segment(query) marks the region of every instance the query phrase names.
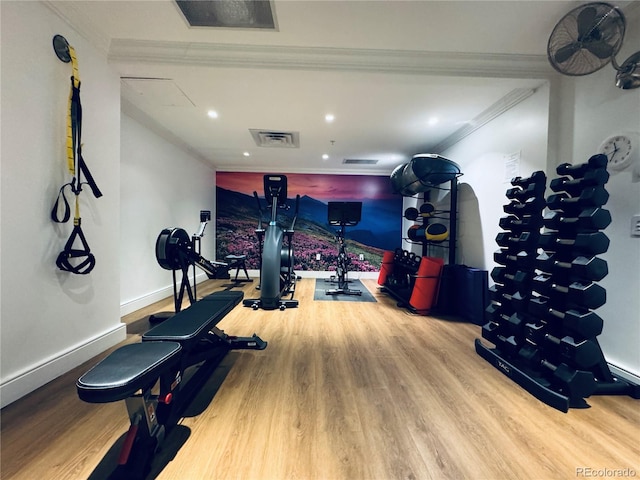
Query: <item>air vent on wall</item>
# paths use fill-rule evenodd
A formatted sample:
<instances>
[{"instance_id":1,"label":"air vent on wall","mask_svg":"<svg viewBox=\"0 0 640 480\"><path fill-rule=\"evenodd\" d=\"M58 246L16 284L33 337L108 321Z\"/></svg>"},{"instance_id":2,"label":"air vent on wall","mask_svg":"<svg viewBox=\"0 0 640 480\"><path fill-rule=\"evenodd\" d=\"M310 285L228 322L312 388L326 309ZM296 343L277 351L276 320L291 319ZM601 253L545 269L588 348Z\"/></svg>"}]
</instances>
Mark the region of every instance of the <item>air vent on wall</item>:
<instances>
[{"instance_id":1,"label":"air vent on wall","mask_svg":"<svg viewBox=\"0 0 640 480\"><path fill-rule=\"evenodd\" d=\"M261 147L282 148L299 148L299 132L276 131L270 130L250 129L250 132L257 146Z\"/></svg>"},{"instance_id":2,"label":"air vent on wall","mask_svg":"<svg viewBox=\"0 0 640 480\"><path fill-rule=\"evenodd\" d=\"M356 165L374 165L378 163L378 160L372 159L343 159L343 164Z\"/></svg>"}]
</instances>

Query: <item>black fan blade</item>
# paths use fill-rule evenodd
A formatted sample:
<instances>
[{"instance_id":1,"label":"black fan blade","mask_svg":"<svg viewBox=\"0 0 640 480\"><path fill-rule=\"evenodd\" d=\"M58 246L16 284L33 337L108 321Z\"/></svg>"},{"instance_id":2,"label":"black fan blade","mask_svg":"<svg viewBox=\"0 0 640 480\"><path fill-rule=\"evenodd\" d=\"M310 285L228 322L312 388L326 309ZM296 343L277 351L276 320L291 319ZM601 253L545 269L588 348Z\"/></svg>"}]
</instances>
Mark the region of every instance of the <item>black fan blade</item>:
<instances>
[{"instance_id":1,"label":"black fan blade","mask_svg":"<svg viewBox=\"0 0 640 480\"><path fill-rule=\"evenodd\" d=\"M579 38L582 38L590 34L591 30L593 30L596 26L596 18L597 12L596 8L592 7L587 7L580 12L577 19L578 25L578 30Z\"/></svg>"},{"instance_id":2,"label":"black fan blade","mask_svg":"<svg viewBox=\"0 0 640 480\"><path fill-rule=\"evenodd\" d=\"M570 59L581 47L581 44L577 42L572 43L558 49L558 50L554 55L554 59L556 63L563 63Z\"/></svg>"},{"instance_id":3,"label":"black fan blade","mask_svg":"<svg viewBox=\"0 0 640 480\"><path fill-rule=\"evenodd\" d=\"M610 45L603 41L598 41L596 42L589 42L584 45L587 49L590 52L596 56L601 59L607 59L612 57L614 53L614 48Z\"/></svg>"}]
</instances>

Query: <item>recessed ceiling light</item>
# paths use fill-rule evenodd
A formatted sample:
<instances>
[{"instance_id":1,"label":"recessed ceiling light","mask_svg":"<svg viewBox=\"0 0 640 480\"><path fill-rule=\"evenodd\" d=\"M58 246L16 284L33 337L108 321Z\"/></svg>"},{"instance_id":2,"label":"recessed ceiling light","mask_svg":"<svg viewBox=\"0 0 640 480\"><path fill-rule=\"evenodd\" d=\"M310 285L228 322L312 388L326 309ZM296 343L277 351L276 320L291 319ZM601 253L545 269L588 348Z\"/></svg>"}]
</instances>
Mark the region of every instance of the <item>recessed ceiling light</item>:
<instances>
[{"instance_id":1,"label":"recessed ceiling light","mask_svg":"<svg viewBox=\"0 0 640 480\"><path fill-rule=\"evenodd\" d=\"M208 116L213 119L218 118L218 113L214 110L209 110L207 113Z\"/></svg>"},{"instance_id":2,"label":"recessed ceiling light","mask_svg":"<svg viewBox=\"0 0 640 480\"><path fill-rule=\"evenodd\" d=\"M323 160L325 160L329 159L329 155L327 154L323 154L322 157Z\"/></svg>"},{"instance_id":3,"label":"recessed ceiling light","mask_svg":"<svg viewBox=\"0 0 640 480\"><path fill-rule=\"evenodd\" d=\"M332 114L326 114L325 116L325 120L327 123L331 123L335 120L335 116Z\"/></svg>"},{"instance_id":4,"label":"recessed ceiling light","mask_svg":"<svg viewBox=\"0 0 640 480\"><path fill-rule=\"evenodd\" d=\"M250 156L250 153L246 151L243 153L243 156L248 157Z\"/></svg>"},{"instance_id":5,"label":"recessed ceiling light","mask_svg":"<svg viewBox=\"0 0 640 480\"><path fill-rule=\"evenodd\" d=\"M432 117L430 118L429 118L427 123L428 123L429 126L433 126L440 122L438 117Z\"/></svg>"}]
</instances>

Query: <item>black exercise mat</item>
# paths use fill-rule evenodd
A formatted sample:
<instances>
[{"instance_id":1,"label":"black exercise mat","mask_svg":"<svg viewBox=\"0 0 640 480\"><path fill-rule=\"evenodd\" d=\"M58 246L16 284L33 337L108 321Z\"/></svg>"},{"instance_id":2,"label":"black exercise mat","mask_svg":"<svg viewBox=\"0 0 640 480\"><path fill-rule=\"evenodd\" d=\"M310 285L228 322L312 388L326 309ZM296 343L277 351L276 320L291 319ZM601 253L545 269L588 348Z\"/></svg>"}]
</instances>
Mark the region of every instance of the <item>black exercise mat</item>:
<instances>
[{"instance_id":1,"label":"black exercise mat","mask_svg":"<svg viewBox=\"0 0 640 480\"><path fill-rule=\"evenodd\" d=\"M335 289L339 288L337 282L331 282L327 279L316 279L314 296L314 300L321 301L339 301L362 302L376 302L376 300L373 296L359 280L349 280L348 287L351 290L360 290L362 295L354 295L338 294L332 295L326 294L327 290Z\"/></svg>"}]
</instances>

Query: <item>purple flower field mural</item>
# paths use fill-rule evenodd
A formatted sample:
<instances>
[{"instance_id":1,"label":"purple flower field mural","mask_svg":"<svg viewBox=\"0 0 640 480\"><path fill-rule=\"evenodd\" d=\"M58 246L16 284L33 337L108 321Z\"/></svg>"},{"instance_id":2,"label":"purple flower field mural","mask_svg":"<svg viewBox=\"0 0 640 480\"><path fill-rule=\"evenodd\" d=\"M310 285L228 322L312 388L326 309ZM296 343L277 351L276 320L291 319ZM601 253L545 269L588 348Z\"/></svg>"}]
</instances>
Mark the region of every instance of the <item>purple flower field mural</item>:
<instances>
[{"instance_id":1,"label":"purple flower field mural","mask_svg":"<svg viewBox=\"0 0 640 480\"><path fill-rule=\"evenodd\" d=\"M400 245L401 235L402 198L392 194L389 177L287 174L289 203L291 208L285 212L279 211L278 224L286 228L292 223L296 193L301 195L298 217L293 238L294 265L295 271L334 271L337 263L336 228L329 225L327 219L327 202L332 201L363 201L362 221L356 227L347 227L345 236L351 271L379 271L384 250L391 250ZM246 255L247 268L258 269L260 264L258 240L255 232L258 225L258 206L253 195L254 190L258 191L263 211L263 226L267 226L270 214L266 208L264 193L259 191L263 181L263 173L217 172L216 259L223 260L227 254ZM306 192L313 192L313 197ZM315 259L320 253L320 260Z\"/></svg>"}]
</instances>

